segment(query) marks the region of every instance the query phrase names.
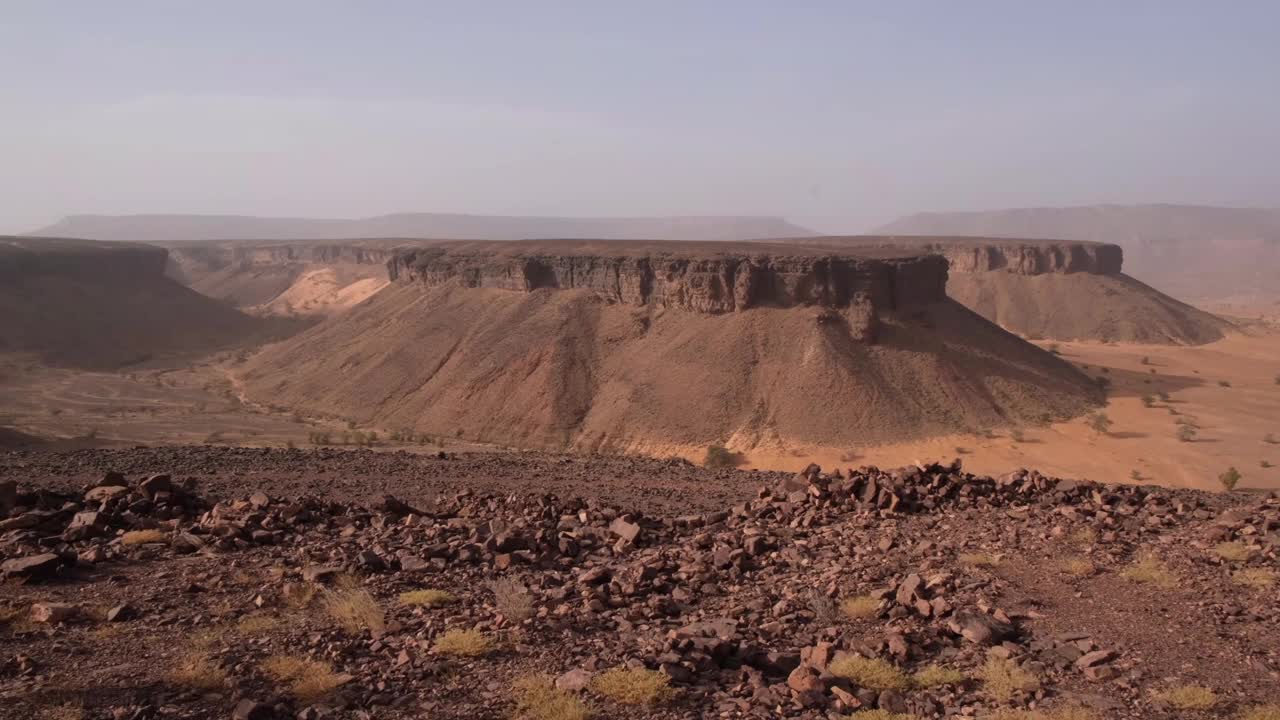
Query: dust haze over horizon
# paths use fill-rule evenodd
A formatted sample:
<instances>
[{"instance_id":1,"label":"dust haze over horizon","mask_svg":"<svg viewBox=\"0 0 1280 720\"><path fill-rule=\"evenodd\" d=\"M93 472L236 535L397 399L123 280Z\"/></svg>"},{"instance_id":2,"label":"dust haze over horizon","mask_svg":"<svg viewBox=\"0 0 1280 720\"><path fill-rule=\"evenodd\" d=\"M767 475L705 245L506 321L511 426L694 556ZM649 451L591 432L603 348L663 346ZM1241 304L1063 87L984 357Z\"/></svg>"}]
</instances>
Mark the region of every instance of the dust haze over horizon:
<instances>
[{"instance_id":1,"label":"dust haze over horizon","mask_svg":"<svg viewBox=\"0 0 1280 720\"><path fill-rule=\"evenodd\" d=\"M1264 2L1070 3L816 3L800 8L771 3L519 4L273 2L200 4L3 2L0 44L0 147L0 232L23 233L73 214L185 213L341 218L408 212L565 216L773 215L823 232L861 232L910 212L1110 203L1176 203L1272 207L1280 205L1280 97L1268 90L1280 53L1272 39L1280 5Z\"/></svg>"}]
</instances>

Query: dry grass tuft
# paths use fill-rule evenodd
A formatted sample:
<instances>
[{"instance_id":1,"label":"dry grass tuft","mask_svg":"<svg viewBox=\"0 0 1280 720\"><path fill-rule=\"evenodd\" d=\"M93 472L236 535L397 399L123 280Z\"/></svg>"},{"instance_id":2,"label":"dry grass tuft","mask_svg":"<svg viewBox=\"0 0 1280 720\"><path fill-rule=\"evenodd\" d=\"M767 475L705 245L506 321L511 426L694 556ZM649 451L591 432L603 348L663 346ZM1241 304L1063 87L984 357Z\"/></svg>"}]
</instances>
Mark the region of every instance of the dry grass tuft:
<instances>
[{"instance_id":1,"label":"dry grass tuft","mask_svg":"<svg viewBox=\"0 0 1280 720\"><path fill-rule=\"evenodd\" d=\"M865 595L846 598L840 601L840 612L844 617L852 620L873 618L878 614L881 604L880 599Z\"/></svg>"},{"instance_id":2,"label":"dry grass tuft","mask_svg":"<svg viewBox=\"0 0 1280 720\"><path fill-rule=\"evenodd\" d=\"M229 629L224 626L212 626L194 631L187 639L187 646L202 651L207 651L224 642Z\"/></svg>"},{"instance_id":3,"label":"dry grass tuft","mask_svg":"<svg viewBox=\"0 0 1280 720\"><path fill-rule=\"evenodd\" d=\"M400 593L399 598L400 604L411 606L419 606L433 608L451 604L457 601L457 597L446 591L435 589L424 589Z\"/></svg>"},{"instance_id":4,"label":"dry grass tuft","mask_svg":"<svg viewBox=\"0 0 1280 720\"><path fill-rule=\"evenodd\" d=\"M310 607L318 592L316 585L308 583L302 584L291 583L286 585L282 594L282 599L285 605L294 610L304 610Z\"/></svg>"},{"instance_id":5,"label":"dry grass tuft","mask_svg":"<svg viewBox=\"0 0 1280 720\"><path fill-rule=\"evenodd\" d=\"M1249 546L1239 542L1224 542L1216 545L1212 550L1213 554L1225 561L1234 562L1243 562L1249 559L1253 551Z\"/></svg>"},{"instance_id":6,"label":"dry grass tuft","mask_svg":"<svg viewBox=\"0 0 1280 720\"><path fill-rule=\"evenodd\" d=\"M1073 557L1063 560L1060 566L1063 572L1074 577L1081 578L1092 576L1096 571L1096 567L1092 561L1085 557Z\"/></svg>"},{"instance_id":7,"label":"dry grass tuft","mask_svg":"<svg viewBox=\"0 0 1280 720\"><path fill-rule=\"evenodd\" d=\"M176 667L170 672L168 678L174 684L200 690L212 691L225 687L227 680L226 673L218 667L206 656L202 654L194 653L182 658Z\"/></svg>"},{"instance_id":8,"label":"dry grass tuft","mask_svg":"<svg viewBox=\"0 0 1280 720\"><path fill-rule=\"evenodd\" d=\"M904 691L910 686L910 680L907 675L893 665L881 659L850 656L838 660L829 664L829 672L835 676L849 679L863 687L879 691L889 690Z\"/></svg>"},{"instance_id":9,"label":"dry grass tuft","mask_svg":"<svg viewBox=\"0 0 1280 720\"><path fill-rule=\"evenodd\" d=\"M1049 711L1037 710L1025 710L1021 711L1005 710L992 715L978 716L983 720L1101 720L1101 716L1091 709L1075 705L1071 705Z\"/></svg>"},{"instance_id":10,"label":"dry grass tuft","mask_svg":"<svg viewBox=\"0 0 1280 720\"><path fill-rule=\"evenodd\" d=\"M363 583L358 575L344 572L334 576L331 582L336 587L340 589L353 590L361 587Z\"/></svg>"},{"instance_id":11,"label":"dry grass tuft","mask_svg":"<svg viewBox=\"0 0 1280 720\"><path fill-rule=\"evenodd\" d=\"M477 630L451 630L441 635L435 642L434 651L439 654L467 657L478 657L489 653L493 648L492 642Z\"/></svg>"},{"instance_id":12,"label":"dry grass tuft","mask_svg":"<svg viewBox=\"0 0 1280 720\"><path fill-rule=\"evenodd\" d=\"M967 566L974 567L995 567L999 565L999 558L993 555L984 553L963 553L958 556L959 562Z\"/></svg>"},{"instance_id":13,"label":"dry grass tuft","mask_svg":"<svg viewBox=\"0 0 1280 720\"><path fill-rule=\"evenodd\" d=\"M380 634L386 628L383 610L367 591L356 589L346 589L324 593L323 602L326 613L348 632L357 633L367 630L375 634Z\"/></svg>"},{"instance_id":14,"label":"dry grass tuft","mask_svg":"<svg viewBox=\"0 0 1280 720\"><path fill-rule=\"evenodd\" d=\"M1267 589L1276 583L1276 572L1263 568L1247 568L1235 573L1232 577L1233 582L1237 584L1256 589Z\"/></svg>"},{"instance_id":15,"label":"dry grass tuft","mask_svg":"<svg viewBox=\"0 0 1280 720\"><path fill-rule=\"evenodd\" d=\"M557 689L549 676L535 675L517 680L514 686L516 697L516 717L521 720L585 720L591 715L586 705L577 697L568 691Z\"/></svg>"},{"instance_id":16,"label":"dry grass tuft","mask_svg":"<svg viewBox=\"0 0 1280 720\"><path fill-rule=\"evenodd\" d=\"M96 627L89 631L89 636L96 640L103 641L115 638L125 633L125 628L123 624L117 623L103 624Z\"/></svg>"},{"instance_id":17,"label":"dry grass tuft","mask_svg":"<svg viewBox=\"0 0 1280 720\"><path fill-rule=\"evenodd\" d=\"M1072 531L1067 538L1070 543L1077 546L1084 547L1094 545L1098 539L1097 532L1091 527L1085 526Z\"/></svg>"},{"instance_id":18,"label":"dry grass tuft","mask_svg":"<svg viewBox=\"0 0 1280 720\"><path fill-rule=\"evenodd\" d=\"M841 617L835 601L817 588L811 588L809 595L810 607L818 623L828 626L837 624Z\"/></svg>"},{"instance_id":19,"label":"dry grass tuft","mask_svg":"<svg viewBox=\"0 0 1280 720\"><path fill-rule=\"evenodd\" d=\"M1280 703L1274 703L1246 708L1240 715L1240 720L1280 720Z\"/></svg>"},{"instance_id":20,"label":"dry grass tuft","mask_svg":"<svg viewBox=\"0 0 1280 720\"><path fill-rule=\"evenodd\" d=\"M1122 572L1122 577L1134 582L1149 584L1153 584L1159 587L1168 589L1177 586L1177 576L1162 562L1157 557L1146 555L1141 557L1132 565Z\"/></svg>"},{"instance_id":21,"label":"dry grass tuft","mask_svg":"<svg viewBox=\"0 0 1280 720\"><path fill-rule=\"evenodd\" d=\"M1212 708L1217 702L1217 696L1213 691L1202 686L1187 685L1173 687L1158 693L1155 697L1158 702L1175 709L1182 710L1206 710Z\"/></svg>"},{"instance_id":22,"label":"dry grass tuft","mask_svg":"<svg viewBox=\"0 0 1280 720\"><path fill-rule=\"evenodd\" d=\"M632 669L619 667L607 671L597 676L592 682L591 686L594 691L620 704L653 706L672 698L673 691L669 686L669 677L662 673L645 669Z\"/></svg>"},{"instance_id":23,"label":"dry grass tuft","mask_svg":"<svg viewBox=\"0 0 1280 720\"><path fill-rule=\"evenodd\" d=\"M242 617L236 624L236 629L240 634L247 635L257 635L269 632L275 629L281 625L281 620L274 616L263 614L255 614Z\"/></svg>"},{"instance_id":24,"label":"dry grass tuft","mask_svg":"<svg viewBox=\"0 0 1280 720\"><path fill-rule=\"evenodd\" d=\"M995 699L1003 702L1011 699L1020 692L1030 692L1036 690L1040 685L1039 681L1034 675L1010 660L990 657L978 672L978 678L982 681L984 690Z\"/></svg>"},{"instance_id":25,"label":"dry grass tuft","mask_svg":"<svg viewBox=\"0 0 1280 720\"><path fill-rule=\"evenodd\" d=\"M510 578L502 578L489 583L489 587L495 596L495 604L501 614L511 623L518 625L533 617L536 611L535 600L533 596L523 584Z\"/></svg>"},{"instance_id":26,"label":"dry grass tuft","mask_svg":"<svg viewBox=\"0 0 1280 720\"><path fill-rule=\"evenodd\" d=\"M269 658L262 663L261 668L263 673L277 682L288 684L290 693L300 701L308 703L328 695L349 680L349 677L335 673L328 663L290 656L278 655Z\"/></svg>"},{"instance_id":27,"label":"dry grass tuft","mask_svg":"<svg viewBox=\"0 0 1280 720\"><path fill-rule=\"evenodd\" d=\"M928 688L949 685L957 685L963 683L966 679L965 674L960 671L935 665L931 665L915 673L910 680L915 687Z\"/></svg>"},{"instance_id":28,"label":"dry grass tuft","mask_svg":"<svg viewBox=\"0 0 1280 720\"><path fill-rule=\"evenodd\" d=\"M138 530L125 532L120 539L121 545L131 546L152 543L166 543L170 541L170 535L164 531L153 529L147 530Z\"/></svg>"}]
</instances>

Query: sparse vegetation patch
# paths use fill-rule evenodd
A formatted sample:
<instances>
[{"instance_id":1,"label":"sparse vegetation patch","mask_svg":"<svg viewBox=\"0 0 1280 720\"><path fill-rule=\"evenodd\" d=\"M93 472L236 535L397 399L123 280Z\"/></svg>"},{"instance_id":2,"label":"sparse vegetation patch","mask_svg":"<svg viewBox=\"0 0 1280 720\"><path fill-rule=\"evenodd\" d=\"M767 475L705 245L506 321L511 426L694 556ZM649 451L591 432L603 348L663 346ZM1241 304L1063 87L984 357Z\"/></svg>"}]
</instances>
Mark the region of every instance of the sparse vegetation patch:
<instances>
[{"instance_id":1,"label":"sparse vegetation patch","mask_svg":"<svg viewBox=\"0 0 1280 720\"><path fill-rule=\"evenodd\" d=\"M670 679L663 673L646 669L618 667L607 671L597 676L591 683L591 688L601 695L621 704L630 705L653 706L668 701L674 694L669 685Z\"/></svg>"},{"instance_id":2,"label":"sparse vegetation patch","mask_svg":"<svg viewBox=\"0 0 1280 720\"><path fill-rule=\"evenodd\" d=\"M1207 710L1213 707L1217 702L1216 693L1206 687L1194 685L1179 685L1160 692L1156 695L1156 699L1159 703L1175 709L1188 711L1197 710Z\"/></svg>"},{"instance_id":3,"label":"sparse vegetation patch","mask_svg":"<svg viewBox=\"0 0 1280 720\"><path fill-rule=\"evenodd\" d=\"M981 681L984 691L997 700L1005 703L1019 693L1035 691L1040 685L1038 678L1011 660L992 657L979 670L978 677Z\"/></svg>"},{"instance_id":4,"label":"sparse vegetation patch","mask_svg":"<svg viewBox=\"0 0 1280 720\"><path fill-rule=\"evenodd\" d=\"M454 629L443 634L435 641L434 650L437 654L467 657L478 657L488 654L493 648L492 642L477 630L468 630Z\"/></svg>"},{"instance_id":5,"label":"sparse vegetation patch","mask_svg":"<svg viewBox=\"0 0 1280 720\"><path fill-rule=\"evenodd\" d=\"M902 691L910 687L910 678L895 666L882 659L857 656L849 656L831 663L829 669L832 675L849 679L860 686L879 691L889 690Z\"/></svg>"}]
</instances>

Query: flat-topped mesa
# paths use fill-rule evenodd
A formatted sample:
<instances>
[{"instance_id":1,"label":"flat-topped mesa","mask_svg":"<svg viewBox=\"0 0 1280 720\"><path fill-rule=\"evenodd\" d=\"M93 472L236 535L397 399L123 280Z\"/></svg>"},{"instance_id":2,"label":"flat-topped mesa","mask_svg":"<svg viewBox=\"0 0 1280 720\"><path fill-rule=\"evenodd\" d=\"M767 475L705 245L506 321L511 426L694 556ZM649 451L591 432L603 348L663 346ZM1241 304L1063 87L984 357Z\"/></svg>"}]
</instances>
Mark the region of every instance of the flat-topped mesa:
<instances>
[{"instance_id":1,"label":"flat-topped mesa","mask_svg":"<svg viewBox=\"0 0 1280 720\"><path fill-rule=\"evenodd\" d=\"M672 307L699 313L718 314L763 307L780 308L806 306L884 312L912 305L946 300L947 262L938 256L866 257L851 253L813 252L789 246L777 252L712 252L700 253L624 248L622 252L592 254L539 252L535 250L481 252L436 246L401 250L387 263L390 280L436 286L455 281L465 287L530 292L542 289L587 289L611 302L641 306Z\"/></svg>"},{"instance_id":2,"label":"flat-topped mesa","mask_svg":"<svg viewBox=\"0 0 1280 720\"><path fill-rule=\"evenodd\" d=\"M1123 252L1119 245L1084 242L1018 242L1002 241L982 243L954 243L935 246L935 250L948 259L952 272L963 273L1001 271L1024 275L1084 273L1103 275L1117 275L1121 273Z\"/></svg>"},{"instance_id":3,"label":"flat-topped mesa","mask_svg":"<svg viewBox=\"0 0 1280 720\"><path fill-rule=\"evenodd\" d=\"M814 247L886 249L943 255L949 261L951 273L1007 272L1020 275L1034 275L1084 273L1100 275L1118 275L1122 272L1123 252L1121 247L1114 244L1084 241L1046 240L972 237L892 236L829 236L814 238L798 238L786 242Z\"/></svg>"}]
</instances>

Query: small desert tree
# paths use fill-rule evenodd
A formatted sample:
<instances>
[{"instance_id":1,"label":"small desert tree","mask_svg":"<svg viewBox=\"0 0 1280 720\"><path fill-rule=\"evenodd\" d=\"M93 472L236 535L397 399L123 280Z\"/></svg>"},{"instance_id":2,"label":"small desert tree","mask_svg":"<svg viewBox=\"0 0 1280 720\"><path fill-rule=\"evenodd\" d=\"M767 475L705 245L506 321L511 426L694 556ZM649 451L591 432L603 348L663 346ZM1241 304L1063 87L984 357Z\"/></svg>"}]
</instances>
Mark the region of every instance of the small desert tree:
<instances>
[{"instance_id":1,"label":"small desert tree","mask_svg":"<svg viewBox=\"0 0 1280 720\"><path fill-rule=\"evenodd\" d=\"M1241 473L1233 466L1219 475L1219 480L1225 490L1230 491L1234 490L1242 477Z\"/></svg>"},{"instance_id":2,"label":"small desert tree","mask_svg":"<svg viewBox=\"0 0 1280 720\"><path fill-rule=\"evenodd\" d=\"M1195 427L1189 424L1181 424L1177 426L1176 435L1177 439L1182 442L1191 442L1196 438L1197 430Z\"/></svg>"},{"instance_id":3,"label":"small desert tree","mask_svg":"<svg viewBox=\"0 0 1280 720\"><path fill-rule=\"evenodd\" d=\"M1088 417L1087 424L1096 434L1101 435L1107 434L1113 425L1113 421L1104 413L1100 412L1095 412Z\"/></svg>"},{"instance_id":4,"label":"small desert tree","mask_svg":"<svg viewBox=\"0 0 1280 720\"><path fill-rule=\"evenodd\" d=\"M740 457L723 446L717 445L713 445L708 447L703 463L705 467L714 468L724 468L735 467L740 464Z\"/></svg>"}]
</instances>

